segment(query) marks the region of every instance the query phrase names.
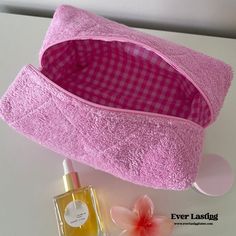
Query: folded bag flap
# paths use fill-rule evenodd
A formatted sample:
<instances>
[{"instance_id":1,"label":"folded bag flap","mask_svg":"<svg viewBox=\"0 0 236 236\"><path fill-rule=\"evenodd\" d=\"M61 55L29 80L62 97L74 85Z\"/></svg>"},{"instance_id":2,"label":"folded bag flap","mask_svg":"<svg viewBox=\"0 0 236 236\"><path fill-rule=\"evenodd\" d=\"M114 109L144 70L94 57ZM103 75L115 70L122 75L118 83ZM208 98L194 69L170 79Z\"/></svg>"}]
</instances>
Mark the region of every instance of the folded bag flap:
<instances>
[{"instance_id":1,"label":"folded bag flap","mask_svg":"<svg viewBox=\"0 0 236 236\"><path fill-rule=\"evenodd\" d=\"M205 127L215 120L222 105L232 79L232 71L230 66L221 61L190 49L162 39L149 35L143 33L83 10L80 10L70 6L62 5L56 11L44 41L40 54L40 60L43 68L50 68L54 59L55 52L60 51L63 47L63 43L75 40L97 40L101 42L121 42L135 45L134 54L141 48L150 53L156 54L172 67L186 81L194 87L190 96L199 96L197 101L193 102L193 107L197 104L201 103L204 111L201 115L195 116L196 111L193 111L194 114L189 115L189 119ZM143 52L144 58L149 53ZM84 47L84 45L79 45L79 47ZM195 92L198 91L198 95Z\"/></svg>"},{"instance_id":2,"label":"folded bag flap","mask_svg":"<svg viewBox=\"0 0 236 236\"><path fill-rule=\"evenodd\" d=\"M75 96L54 83L31 65L23 68L0 101L0 114L7 123L19 132L47 147L59 153L129 181L149 187L180 190L188 188L195 180L202 150L203 134L203 128L193 122L179 118L143 112L110 108L106 106L96 105Z\"/></svg>"}]
</instances>

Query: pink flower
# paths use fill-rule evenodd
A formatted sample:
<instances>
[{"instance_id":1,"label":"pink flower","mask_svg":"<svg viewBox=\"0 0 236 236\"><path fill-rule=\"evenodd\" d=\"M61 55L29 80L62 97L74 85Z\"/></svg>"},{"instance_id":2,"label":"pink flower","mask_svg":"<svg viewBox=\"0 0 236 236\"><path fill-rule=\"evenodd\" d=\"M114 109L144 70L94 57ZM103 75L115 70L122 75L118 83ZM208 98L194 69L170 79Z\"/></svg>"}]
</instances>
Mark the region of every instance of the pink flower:
<instances>
[{"instance_id":1,"label":"pink flower","mask_svg":"<svg viewBox=\"0 0 236 236\"><path fill-rule=\"evenodd\" d=\"M123 230L120 236L168 236L172 233L174 225L173 221L167 217L163 216L154 217L153 214L154 208L152 200L146 195L136 200L133 211L123 207L116 206L111 208L111 217L114 223L118 225Z\"/></svg>"}]
</instances>

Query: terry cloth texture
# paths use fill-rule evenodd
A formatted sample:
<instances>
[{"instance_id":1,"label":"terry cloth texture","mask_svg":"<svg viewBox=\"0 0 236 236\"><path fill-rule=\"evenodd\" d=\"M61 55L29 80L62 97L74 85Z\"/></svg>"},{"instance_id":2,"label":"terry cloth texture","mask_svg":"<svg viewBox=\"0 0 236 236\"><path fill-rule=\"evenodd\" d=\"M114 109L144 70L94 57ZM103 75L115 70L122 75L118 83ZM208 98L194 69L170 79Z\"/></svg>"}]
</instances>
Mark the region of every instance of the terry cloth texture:
<instances>
[{"instance_id":1,"label":"terry cloth texture","mask_svg":"<svg viewBox=\"0 0 236 236\"><path fill-rule=\"evenodd\" d=\"M125 26L76 8L70 6L62 5L56 11L45 38L40 54L41 69L37 69L30 65L26 66L20 71L15 80L0 101L0 114L7 123L18 131L45 146L72 159L79 161L134 183L155 188L181 190L190 187L196 178L203 145L204 129L216 119L231 82L232 76L231 68L223 62L187 48L159 38L136 31Z\"/></svg>"}]
</instances>

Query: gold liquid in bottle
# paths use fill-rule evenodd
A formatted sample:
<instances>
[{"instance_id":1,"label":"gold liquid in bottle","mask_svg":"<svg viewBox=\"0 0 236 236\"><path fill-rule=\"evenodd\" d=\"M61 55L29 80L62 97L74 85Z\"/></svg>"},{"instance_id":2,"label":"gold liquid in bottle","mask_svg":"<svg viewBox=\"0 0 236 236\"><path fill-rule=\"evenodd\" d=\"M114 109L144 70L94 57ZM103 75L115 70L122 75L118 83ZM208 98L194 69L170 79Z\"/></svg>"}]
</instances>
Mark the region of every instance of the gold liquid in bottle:
<instances>
[{"instance_id":1,"label":"gold liquid in bottle","mask_svg":"<svg viewBox=\"0 0 236 236\"><path fill-rule=\"evenodd\" d=\"M80 187L78 175L73 169L72 162L68 158L63 161L64 170L64 174L63 178L65 189L65 193L58 196L54 197L54 204L58 223L58 227L60 236L105 236L104 228L101 220L101 216L96 195L95 190L90 186L84 187Z\"/></svg>"}]
</instances>

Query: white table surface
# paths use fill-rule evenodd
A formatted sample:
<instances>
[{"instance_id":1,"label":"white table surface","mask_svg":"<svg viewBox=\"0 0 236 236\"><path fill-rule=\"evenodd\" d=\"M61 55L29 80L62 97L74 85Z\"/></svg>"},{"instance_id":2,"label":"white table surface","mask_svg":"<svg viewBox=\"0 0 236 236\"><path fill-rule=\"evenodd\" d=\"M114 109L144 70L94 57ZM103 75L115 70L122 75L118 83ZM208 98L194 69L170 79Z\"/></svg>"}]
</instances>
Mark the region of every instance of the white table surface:
<instances>
[{"instance_id":1,"label":"white table surface","mask_svg":"<svg viewBox=\"0 0 236 236\"><path fill-rule=\"evenodd\" d=\"M51 151L46 149L17 133L0 119L0 236L54 236L58 235L52 200L52 197L63 192L62 175L62 163L63 157ZM106 210L106 221L111 236L118 236L120 231L111 221L108 214L111 205L123 205L131 208L135 199L140 195L147 194L153 199L156 208L155 213L164 214L168 216L172 213L183 213L187 214L196 213L205 214L203 213L219 214L219 219L211 226L204 225L200 226L187 225L183 226L176 226L173 236L214 236L222 235L227 236L235 235L236 229L236 189L234 185L230 192L222 197L214 198L205 196L191 189L187 191L178 192L152 189L138 186L121 180L110 175L78 163L74 164L79 173L81 182L85 185L92 184L97 190L102 203ZM37 66L39 49L51 19L0 13L0 96L2 95L23 65L30 63ZM235 107L236 95L236 81L233 82L218 120L207 131L205 143L205 152L222 154L230 163L236 172L236 158L235 154L236 138L236 111ZM142 30L176 42L223 60L231 65L236 72L236 40L222 38L149 30Z\"/></svg>"}]
</instances>

